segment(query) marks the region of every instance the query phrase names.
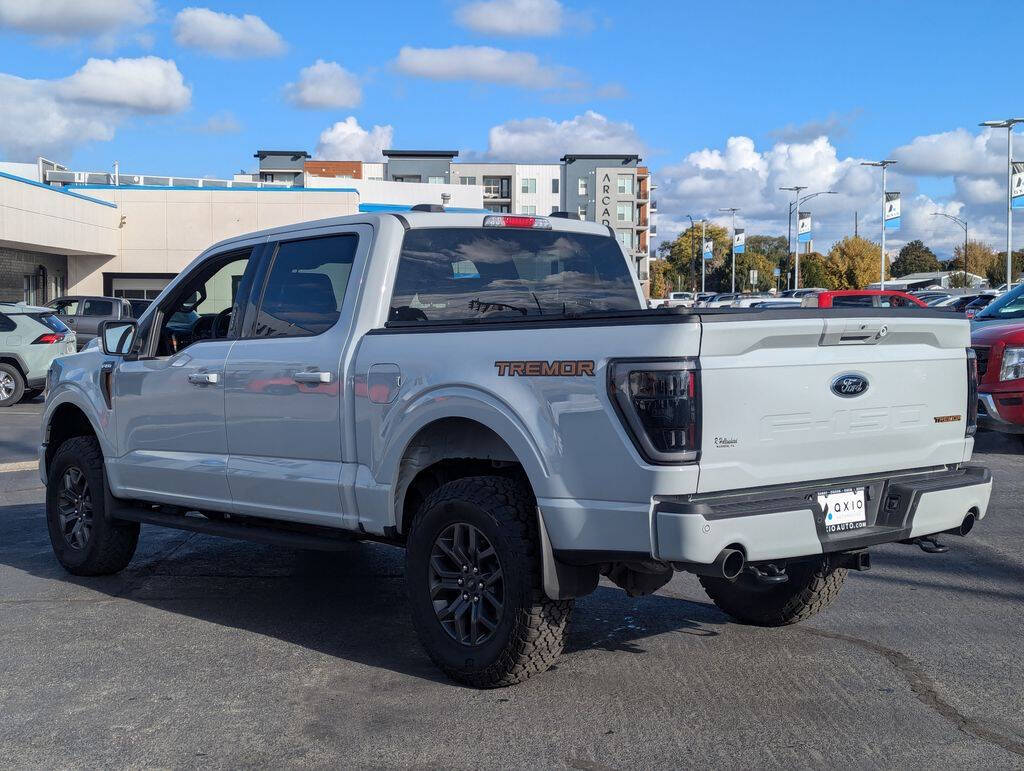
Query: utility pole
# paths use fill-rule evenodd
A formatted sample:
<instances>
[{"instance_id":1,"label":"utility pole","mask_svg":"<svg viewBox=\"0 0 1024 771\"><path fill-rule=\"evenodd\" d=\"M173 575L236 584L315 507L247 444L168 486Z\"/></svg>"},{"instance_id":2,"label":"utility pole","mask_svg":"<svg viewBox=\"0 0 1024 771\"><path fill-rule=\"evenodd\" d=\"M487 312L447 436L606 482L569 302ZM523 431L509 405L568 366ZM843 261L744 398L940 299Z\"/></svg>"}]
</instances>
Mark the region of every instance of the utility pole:
<instances>
[{"instance_id":1,"label":"utility pole","mask_svg":"<svg viewBox=\"0 0 1024 771\"><path fill-rule=\"evenodd\" d=\"M859 225L859 212L855 209L855 232L854 234L855 238L859 237L858 227Z\"/></svg>"},{"instance_id":2,"label":"utility pole","mask_svg":"<svg viewBox=\"0 0 1024 771\"><path fill-rule=\"evenodd\" d=\"M951 220L958 224L964 231L964 278L968 287L970 287L968 253L968 225L967 221L958 217L941 212L933 212L930 216L941 216Z\"/></svg>"},{"instance_id":3,"label":"utility pole","mask_svg":"<svg viewBox=\"0 0 1024 771\"><path fill-rule=\"evenodd\" d=\"M888 166L898 163L894 160L883 160L876 162L863 162L859 165L876 167L880 167L882 176L881 209L882 218L881 225L881 255L880 264L881 268L880 279L880 289L885 290L885 226L886 182L886 170Z\"/></svg>"},{"instance_id":4,"label":"utility pole","mask_svg":"<svg viewBox=\"0 0 1024 771\"><path fill-rule=\"evenodd\" d=\"M798 266L798 256L793 248L792 235L792 218L794 207L794 202L790 202L788 216L788 249L792 263L794 272L794 288L799 288ZM794 201L799 200L799 195L802 190L807 189L807 186L801 186L795 185L788 187L780 187L779 190L794 192Z\"/></svg>"},{"instance_id":5,"label":"utility pole","mask_svg":"<svg viewBox=\"0 0 1024 771\"><path fill-rule=\"evenodd\" d=\"M691 224L690 230L691 234L691 256L689 262L689 268L690 278L689 287L692 292L695 287L694 266L694 262L697 256L694 248L695 224L692 215L687 215L688 218Z\"/></svg>"},{"instance_id":6,"label":"utility pole","mask_svg":"<svg viewBox=\"0 0 1024 771\"><path fill-rule=\"evenodd\" d=\"M700 266L701 264L701 292L704 293L706 284L706 265L703 256L704 245L706 241L706 234L705 221L702 217L701 223L702 227L702 248Z\"/></svg>"},{"instance_id":7,"label":"utility pole","mask_svg":"<svg viewBox=\"0 0 1024 771\"><path fill-rule=\"evenodd\" d=\"M736 212L741 210L735 207L719 208L719 212L727 212L731 213L732 219L732 262L731 271L732 275L731 282L731 293L735 294L736 290L736 253L735 249L736 235Z\"/></svg>"},{"instance_id":8,"label":"utility pole","mask_svg":"<svg viewBox=\"0 0 1024 771\"><path fill-rule=\"evenodd\" d=\"M1000 121L985 121L978 125L990 128L1007 128L1007 167L1008 171L1007 182L1007 234L1006 238L1007 248L1006 266L1007 266L1006 281L1008 290L1013 285L1012 268L1012 182L1013 164L1012 159L1013 127L1018 123L1024 123L1024 118L1010 118Z\"/></svg>"}]
</instances>

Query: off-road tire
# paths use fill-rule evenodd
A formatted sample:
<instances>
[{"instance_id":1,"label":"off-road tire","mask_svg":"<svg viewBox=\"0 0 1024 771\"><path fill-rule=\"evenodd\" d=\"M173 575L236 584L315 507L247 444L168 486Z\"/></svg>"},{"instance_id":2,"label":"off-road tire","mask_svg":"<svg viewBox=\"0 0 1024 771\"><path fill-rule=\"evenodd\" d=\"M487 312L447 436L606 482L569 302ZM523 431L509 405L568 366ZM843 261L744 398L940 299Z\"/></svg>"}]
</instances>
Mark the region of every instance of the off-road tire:
<instances>
[{"instance_id":1,"label":"off-road tire","mask_svg":"<svg viewBox=\"0 0 1024 771\"><path fill-rule=\"evenodd\" d=\"M11 406L18 403L22 398L25 391L25 379L21 372L16 366L4 363L0 365L0 376L3 376L5 380L9 377L13 384L13 390L7 398L3 398L0 393L0 408Z\"/></svg>"},{"instance_id":2,"label":"off-road tire","mask_svg":"<svg viewBox=\"0 0 1024 771\"><path fill-rule=\"evenodd\" d=\"M847 573L847 569L830 566L825 559L790 563L787 569L788 581L778 584L759 583L750 573L744 572L735 580L700 576L699 580L709 597L723 611L740 623L769 627L783 626L796 623L812 616L828 607L838 596Z\"/></svg>"},{"instance_id":3,"label":"off-road tire","mask_svg":"<svg viewBox=\"0 0 1024 771\"><path fill-rule=\"evenodd\" d=\"M118 573L130 563L136 549L140 527L138 523L113 519L106 510L105 481L102 451L97 441L93 436L79 436L67 440L58 449L49 465L46 495L46 513L48 529L54 553L61 565L70 573L81 576L97 576ZM81 471L86 479L91 500L92 516L91 531L84 546L76 549L66 539L60 523L58 504L65 473L72 467Z\"/></svg>"},{"instance_id":4,"label":"off-road tire","mask_svg":"<svg viewBox=\"0 0 1024 771\"><path fill-rule=\"evenodd\" d=\"M425 499L412 524L407 537L406 583L414 625L427 654L446 675L459 683L480 689L509 686L546 670L557 660L564 647L573 600L557 601L548 598L543 589L536 500L524 484L504 477L480 476L458 479L444 484ZM504 598L502 616L491 636L478 645L467 645L453 638L442 626L431 599L430 562L435 542L450 525L467 523L482 533L494 548L501 564Z\"/></svg>"}]
</instances>

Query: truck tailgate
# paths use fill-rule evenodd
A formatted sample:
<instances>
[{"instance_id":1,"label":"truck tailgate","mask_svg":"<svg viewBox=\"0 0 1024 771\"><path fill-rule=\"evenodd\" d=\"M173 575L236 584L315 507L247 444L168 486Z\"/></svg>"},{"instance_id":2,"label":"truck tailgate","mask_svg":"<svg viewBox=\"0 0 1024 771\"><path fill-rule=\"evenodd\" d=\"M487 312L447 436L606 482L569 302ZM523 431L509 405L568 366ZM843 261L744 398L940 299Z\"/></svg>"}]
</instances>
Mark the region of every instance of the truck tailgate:
<instances>
[{"instance_id":1,"label":"truck tailgate","mask_svg":"<svg viewBox=\"0 0 1024 771\"><path fill-rule=\"evenodd\" d=\"M867 316L815 315L756 319L747 315L703 318L700 360L703 398L702 448L698 492L711 492L844 477L962 462L965 458L967 407L966 349L970 343L969 325L964 319L911 315ZM854 377L852 389L834 383L845 375ZM839 393L858 390L861 378L867 387L858 394Z\"/></svg>"}]
</instances>

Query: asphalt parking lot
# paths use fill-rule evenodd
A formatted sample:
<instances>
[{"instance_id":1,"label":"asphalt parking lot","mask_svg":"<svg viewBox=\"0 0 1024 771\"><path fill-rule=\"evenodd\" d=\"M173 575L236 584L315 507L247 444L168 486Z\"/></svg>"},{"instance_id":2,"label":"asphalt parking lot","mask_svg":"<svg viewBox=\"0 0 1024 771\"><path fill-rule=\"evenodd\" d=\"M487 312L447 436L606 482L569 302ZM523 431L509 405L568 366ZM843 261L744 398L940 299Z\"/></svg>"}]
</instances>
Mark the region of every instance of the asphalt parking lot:
<instances>
[{"instance_id":1,"label":"asphalt parking lot","mask_svg":"<svg viewBox=\"0 0 1024 771\"><path fill-rule=\"evenodd\" d=\"M710 604L693 577L681 574L654 596L635 600L607 586L577 604L570 647L556 669L513 688L483 692L458 687L441 677L418 645L405 606L401 551L369 543L339 554L286 551L144 526L139 551L128 571L103 579L77 579L63 572L51 556L36 473L17 465L34 459L39 403L9 408L0 417L0 765L5 767L266 766L338 766L659 768L1024 766L1024 473L1024 456L1017 441L982 436L975 461L992 467L997 485L989 516L966 540L949 536L947 555L929 555L910 545L876 548L872 572L850 575L838 604L796 628L769 630L737 626Z\"/></svg>"}]
</instances>

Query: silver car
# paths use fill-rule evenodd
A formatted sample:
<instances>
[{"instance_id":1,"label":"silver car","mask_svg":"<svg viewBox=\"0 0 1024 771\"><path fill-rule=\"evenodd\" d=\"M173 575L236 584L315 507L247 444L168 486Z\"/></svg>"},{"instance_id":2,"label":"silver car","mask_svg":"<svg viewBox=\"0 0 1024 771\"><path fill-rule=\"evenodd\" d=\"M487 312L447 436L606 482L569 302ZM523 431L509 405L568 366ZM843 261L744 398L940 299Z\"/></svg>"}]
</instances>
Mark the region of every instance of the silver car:
<instances>
[{"instance_id":1,"label":"silver car","mask_svg":"<svg viewBox=\"0 0 1024 771\"><path fill-rule=\"evenodd\" d=\"M26 305L22 303L0 303L0 407L12 406L22 400L36 397L43 390L48 369L55 358L76 352L76 336L54 314L52 309Z\"/></svg>"}]
</instances>

